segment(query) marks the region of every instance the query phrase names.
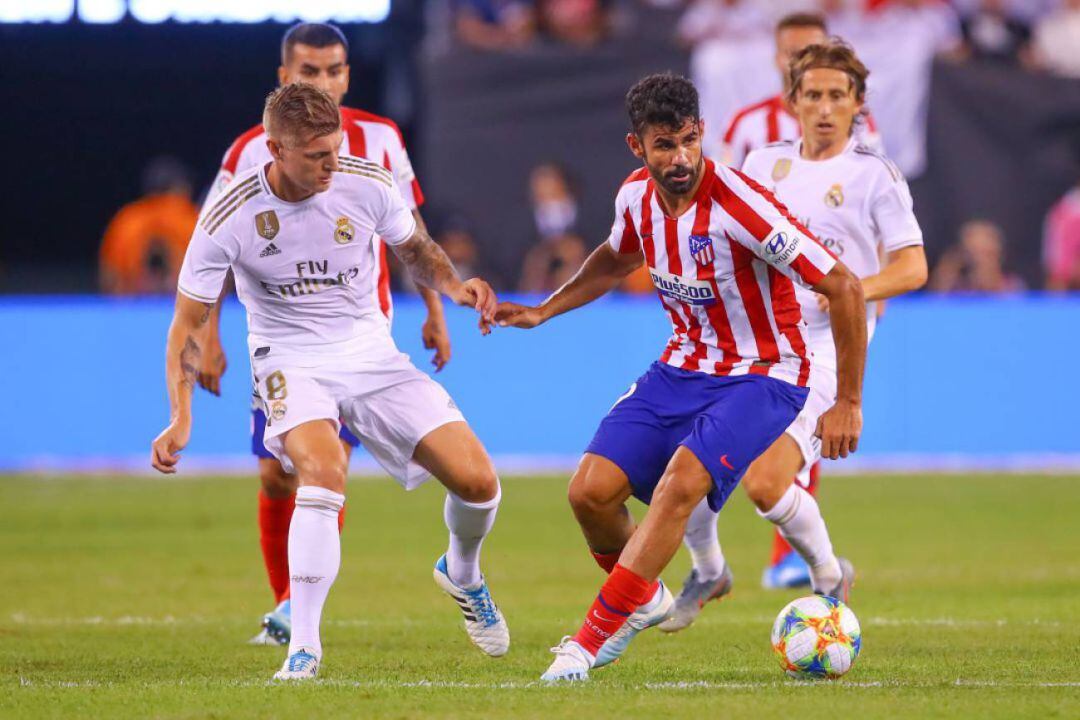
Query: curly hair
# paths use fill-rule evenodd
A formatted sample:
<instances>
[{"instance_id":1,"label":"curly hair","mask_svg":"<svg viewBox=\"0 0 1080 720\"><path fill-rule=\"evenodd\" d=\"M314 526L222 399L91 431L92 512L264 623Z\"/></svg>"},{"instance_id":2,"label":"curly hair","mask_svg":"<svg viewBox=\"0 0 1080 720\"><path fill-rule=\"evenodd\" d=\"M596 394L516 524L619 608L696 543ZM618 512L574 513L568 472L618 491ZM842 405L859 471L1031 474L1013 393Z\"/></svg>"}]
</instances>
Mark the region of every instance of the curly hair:
<instances>
[{"instance_id":1,"label":"curly hair","mask_svg":"<svg viewBox=\"0 0 1080 720\"><path fill-rule=\"evenodd\" d=\"M802 79L809 70L823 68L839 70L848 75L857 100L862 104L865 100L869 71L859 59L850 45L838 38L831 38L826 43L811 45L796 53L792 58L788 69L789 81L789 88L786 100L793 104L800 89Z\"/></svg>"},{"instance_id":2,"label":"curly hair","mask_svg":"<svg viewBox=\"0 0 1080 720\"><path fill-rule=\"evenodd\" d=\"M688 120L696 122L700 117L699 100L698 93L694 85L689 79L669 72L647 76L635 84L626 95L626 107L633 132L640 136L648 125L658 125L671 129L681 128Z\"/></svg>"},{"instance_id":3,"label":"curly hair","mask_svg":"<svg viewBox=\"0 0 1080 720\"><path fill-rule=\"evenodd\" d=\"M330 95L312 85L298 82L281 86L267 96L263 116L263 124L269 137L289 145L312 138L330 134L341 128L341 120L338 105Z\"/></svg>"}]
</instances>

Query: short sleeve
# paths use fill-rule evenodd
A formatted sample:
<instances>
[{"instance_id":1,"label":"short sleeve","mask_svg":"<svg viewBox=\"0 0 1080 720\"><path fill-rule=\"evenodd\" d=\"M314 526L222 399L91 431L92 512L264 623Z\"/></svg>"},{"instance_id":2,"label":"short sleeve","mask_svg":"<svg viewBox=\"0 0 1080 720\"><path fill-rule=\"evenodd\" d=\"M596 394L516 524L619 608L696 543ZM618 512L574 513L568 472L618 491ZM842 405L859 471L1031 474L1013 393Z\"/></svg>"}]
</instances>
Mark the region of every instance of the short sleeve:
<instances>
[{"instance_id":1,"label":"short sleeve","mask_svg":"<svg viewBox=\"0 0 1080 720\"><path fill-rule=\"evenodd\" d=\"M641 244L629 206L626 192L620 190L615 203L615 215L608 243L617 254L633 254L641 251Z\"/></svg>"},{"instance_id":2,"label":"short sleeve","mask_svg":"<svg viewBox=\"0 0 1080 720\"><path fill-rule=\"evenodd\" d=\"M838 260L762 186L747 176L737 171L732 171L718 182L715 198L733 220L731 236L735 241L752 251L759 258L792 280L808 288L816 286L832 269Z\"/></svg>"},{"instance_id":3,"label":"short sleeve","mask_svg":"<svg viewBox=\"0 0 1080 720\"><path fill-rule=\"evenodd\" d=\"M882 183L881 189L871 204L871 217L878 234L878 242L887 254L905 247L923 244L923 235L913 210L913 202L907 182L897 175L885 179Z\"/></svg>"},{"instance_id":4,"label":"short sleeve","mask_svg":"<svg viewBox=\"0 0 1080 720\"><path fill-rule=\"evenodd\" d=\"M381 215L376 219L375 228L377 234L389 245L400 245L412 237L417 227L415 219L403 196L397 187L381 181L376 181L384 199Z\"/></svg>"},{"instance_id":5,"label":"short sleeve","mask_svg":"<svg viewBox=\"0 0 1080 720\"><path fill-rule=\"evenodd\" d=\"M410 209L416 209L424 203L424 197L399 130L394 126L393 138L388 151L391 171L398 188Z\"/></svg>"},{"instance_id":6,"label":"short sleeve","mask_svg":"<svg viewBox=\"0 0 1080 720\"><path fill-rule=\"evenodd\" d=\"M187 249L178 280L178 292L194 300L205 303L216 303L221 294L232 259L229 252L223 247L200 226L197 226Z\"/></svg>"}]
</instances>

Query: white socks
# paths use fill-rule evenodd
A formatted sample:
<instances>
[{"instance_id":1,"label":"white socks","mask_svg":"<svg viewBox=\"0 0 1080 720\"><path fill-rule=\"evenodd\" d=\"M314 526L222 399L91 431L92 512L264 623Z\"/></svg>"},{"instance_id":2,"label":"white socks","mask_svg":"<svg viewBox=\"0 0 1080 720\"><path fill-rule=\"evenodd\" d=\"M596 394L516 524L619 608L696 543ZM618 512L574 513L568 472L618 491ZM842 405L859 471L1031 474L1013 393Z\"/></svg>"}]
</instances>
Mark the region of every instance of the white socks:
<instances>
[{"instance_id":1,"label":"white socks","mask_svg":"<svg viewBox=\"0 0 1080 720\"><path fill-rule=\"evenodd\" d=\"M304 486L297 489L288 540L288 559L290 574L291 618L292 631L289 653L305 648L313 650L315 655L321 658L320 624L323 605L339 571L341 555L338 516L345 499L344 495L317 486Z\"/></svg>"},{"instance_id":2,"label":"white socks","mask_svg":"<svg viewBox=\"0 0 1080 720\"><path fill-rule=\"evenodd\" d=\"M713 512L708 504L707 499L703 499L692 513L688 521L684 535L684 543L690 553L699 580L705 581L718 579L723 572L725 561L718 539L717 530L718 513Z\"/></svg>"},{"instance_id":3,"label":"white socks","mask_svg":"<svg viewBox=\"0 0 1080 720\"><path fill-rule=\"evenodd\" d=\"M470 588L479 584L482 578L479 566L481 544L493 525L501 498L501 486L493 499L482 503L469 503L448 491L444 506L444 520L450 532L449 545L446 555L449 579L456 585L463 588Z\"/></svg>"},{"instance_id":4,"label":"white socks","mask_svg":"<svg viewBox=\"0 0 1080 720\"><path fill-rule=\"evenodd\" d=\"M816 500L799 486L793 484L769 512L758 512L761 516L773 523L784 538L809 565L812 586L815 592L831 592L842 578L842 571L833 550L826 526Z\"/></svg>"}]
</instances>

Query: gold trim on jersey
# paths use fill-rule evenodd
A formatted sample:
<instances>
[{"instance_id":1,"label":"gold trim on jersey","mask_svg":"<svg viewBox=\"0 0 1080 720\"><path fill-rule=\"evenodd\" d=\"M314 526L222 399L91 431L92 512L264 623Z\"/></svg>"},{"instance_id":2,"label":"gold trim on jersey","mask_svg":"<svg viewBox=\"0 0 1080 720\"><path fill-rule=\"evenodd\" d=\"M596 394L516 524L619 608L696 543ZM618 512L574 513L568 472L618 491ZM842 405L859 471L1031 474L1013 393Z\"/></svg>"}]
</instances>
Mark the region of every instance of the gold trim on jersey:
<instances>
[{"instance_id":1,"label":"gold trim on jersey","mask_svg":"<svg viewBox=\"0 0 1080 720\"><path fill-rule=\"evenodd\" d=\"M340 164L339 168L339 172L357 175L369 178L381 183L389 187L394 187L392 181L387 179L385 175L379 175L369 172L351 168Z\"/></svg>"},{"instance_id":2,"label":"gold trim on jersey","mask_svg":"<svg viewBox=\"0 0 1080 720\"><path fill-rule=\"evenodd\" d=\"M262 192L261 185L256 184L255 187L245 194L239 197L233 206L227 210L214 222L212 226L205 228L206 232L211 235L237 210L245 203L249 200Z\"/></svg>"},{"instance_id":3,"label":"gold trim on jersey","mask_svg":"<svg viewBox=\"0 0 1080 720\"><path fill-rule=\"evenodd\" d=\"M259 177L256 175L228 189L226 192L203 217L200 223L204 230L217 219L217 215L225 210L235 197L241 193L246 191L259 183Z\"/></svg>"},{"instance_id":4,"label":"gold trim on jersey","mask_svg":"<svg viewBox=\"0 0 1080 720\"><path fill-rule=\"evenodd\" d=\"M344 168L373 172L384 176L386 180L393 182L394 178L391 172L382 166L376 163L362 159L349 156L344 156L339 158L339 165Z\"/></svg>"}]
</instances>

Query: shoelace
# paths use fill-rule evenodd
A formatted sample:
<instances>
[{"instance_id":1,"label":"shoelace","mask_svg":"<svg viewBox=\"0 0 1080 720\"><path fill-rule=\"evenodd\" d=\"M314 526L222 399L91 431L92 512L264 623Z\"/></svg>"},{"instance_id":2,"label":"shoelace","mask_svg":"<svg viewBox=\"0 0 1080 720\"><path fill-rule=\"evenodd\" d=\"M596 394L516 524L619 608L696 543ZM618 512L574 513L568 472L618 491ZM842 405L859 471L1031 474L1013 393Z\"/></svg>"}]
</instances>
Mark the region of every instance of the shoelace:
<instances>
[{"instance_id":1,"label":"shoelace","mask_svg":"<svg viewBox=\"0 0 1080 720\"><path fill-rule=\"evenodd\" d=\"M486 585L483 585L475 590L466 590L465 594L469 597L471 606L478 620L485 626L491 626L497 623L498 619L498 611L491 597Z\"/></svg>"},{"instance_id":2,"label":"shoelace","mask_svg":"<svg viewBox=\"0 0 1080 720\"><path fill-rule=\"evenodd\" d=\"M289 657L289 671L292 672L303 670L310 661L314 661L316 659L313 655L303 652L299 652Z\"/></svg>"},{"instance_id":3,"label":"shoelace","mask_svg":"<svg viewBox=\"0 0 1080 720\"><path fill-rule=\"evenodd\" d=\"M559 644L549 649L551 652L557 655L565 654L567 650L567 643L573 639L572 636L567 635L562 637Z\"/></svg>"}]
</instances>

